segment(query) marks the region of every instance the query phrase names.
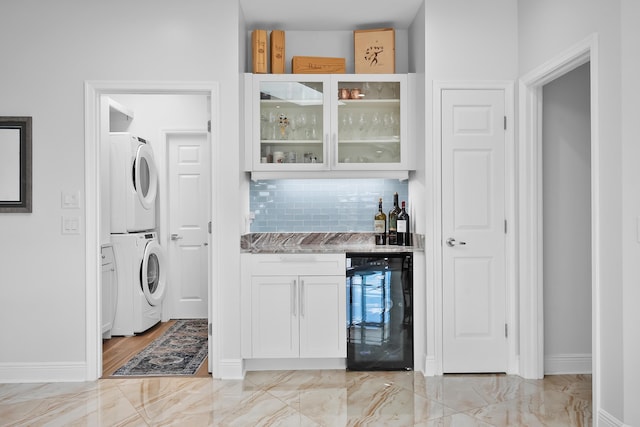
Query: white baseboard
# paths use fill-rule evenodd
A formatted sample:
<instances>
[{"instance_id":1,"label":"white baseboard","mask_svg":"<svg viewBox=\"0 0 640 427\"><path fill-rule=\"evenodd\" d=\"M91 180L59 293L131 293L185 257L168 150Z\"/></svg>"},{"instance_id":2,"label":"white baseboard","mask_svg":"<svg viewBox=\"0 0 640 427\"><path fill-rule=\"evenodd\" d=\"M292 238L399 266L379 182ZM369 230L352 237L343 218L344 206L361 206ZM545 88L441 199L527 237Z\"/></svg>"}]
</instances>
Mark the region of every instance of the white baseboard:
<instances>
[{"instance_id":1,"label":"white baseboard","mask_svg":"<svg viewBox=\"0 0 640 427\"><path fill-rule=\"evenodd\" d=\"M213 375L215 378L222 379L244 379L243 364L241 359L223 359L219 361L219 373L214 372Z\"/></svg>"},{"instance_id":2,"label":"white baseboard","mask_svg":"<svg viewBox=\"0 0 640 427\"><path fill-rule=\"evenodd\" d=\"M87 381L87 366L85 362L54 362L52 363L0 363L0 383L25 383L48 382L78 382Z\"/></svg>"},{"instance_id":3,"label":"white baseboard","mask_svg":"<svg viewBox=\"0 0 640 427\"><path fill-rule=\"evenodd\" d=\"M597 421L598 421L597 425L600 427L630 427L625 424L604 410L600 409L597 412Z\"/></svg>"},{"instance_id":4,"label":"white baseboard","mask_svg":"<svg viewBox=\"0 0 640 427\"><path fill-rule=\"evenodd\" d=\"M425 373L424 371L425 376L433 376L442 375L442 373L438 372L437 363L435 359L436 358L432 358L426 357L425 360Z\"/></svg>"},{"instance_id":5,"label":"white baseboard","mask_svg":"<svg viewBox=\"0 0 640 427\"><path fill-rule=\"evenodd\" d=\"M575 374L592 374L592 359L591 354L557 354L555 355L546 355L544 359L544 373L548 375Z\"/></svg>"},{"instance_id":6,"label":"white baseboard","mask_svg":"<svg viewBox=\"0 0 640 427\"><path fill-rule=\"evenodd\" d=\"M312 358L293 358L289 359L245 359L245 371L252 371L277 370L341 370L346 369L346 359L340 358L322 358L318 359Z\"/></svg>"}]
</instances>

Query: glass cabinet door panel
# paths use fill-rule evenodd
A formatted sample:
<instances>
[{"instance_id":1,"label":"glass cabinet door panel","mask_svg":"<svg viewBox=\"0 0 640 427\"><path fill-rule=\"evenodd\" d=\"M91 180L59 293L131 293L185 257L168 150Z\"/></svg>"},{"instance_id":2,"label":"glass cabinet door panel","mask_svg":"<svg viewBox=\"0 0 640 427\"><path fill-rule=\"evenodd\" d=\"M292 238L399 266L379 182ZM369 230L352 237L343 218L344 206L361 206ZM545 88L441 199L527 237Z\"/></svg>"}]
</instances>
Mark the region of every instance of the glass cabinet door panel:
<instances>
[{"instance_id":1,"label":"glass cabinet door panel","mask_svg":"<svg viewBox=\"0 0 640 427\"><path fill-rule=\"evenodd\" d=\"M337 164L365 163L378 163L397 164L401 163L401 87L399 81L339 81L338 86L338 143Z\"/></svg>"},{"instance_id":2,"label":"glass cabinet door panel","mask_svg":"<svg viewBox=\"0 0 640 427\"><path fill-rule=\"evenodd\" d=\"M324 114L324 82L318 81L260 81L260 164L274 163L273 168L291 169L300 167L294 165L288 166L284 164L325 163L324 136L325 119Z\"/></svg>"}]
</instances>

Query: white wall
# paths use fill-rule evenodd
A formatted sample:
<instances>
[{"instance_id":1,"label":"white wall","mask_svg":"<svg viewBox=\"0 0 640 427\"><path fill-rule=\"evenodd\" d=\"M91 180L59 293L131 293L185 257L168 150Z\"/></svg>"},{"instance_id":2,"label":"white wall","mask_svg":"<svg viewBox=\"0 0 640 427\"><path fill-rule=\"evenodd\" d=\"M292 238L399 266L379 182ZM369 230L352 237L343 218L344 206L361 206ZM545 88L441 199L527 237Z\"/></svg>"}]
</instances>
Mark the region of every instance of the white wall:
<instances>
[{"instance_id":1,"label":"white wall","mask_svg":"<svg viewBox=\"0 0 640 427\"><path fill-rule=\"evenodd\" d=\"M223 341L222 357L239 356L238 300L234 284L239 272L238 227L229 226L228 205L237 205L238 123L238 44L232 38L238 34L238 2L189 1L189 7L166 0L112 1L108 3L63 0L53 3L41 0L4 3L0 21L0 40L11 40L11 59L4 61L0 73L0 115L33 115L33 214L3 214L0 218L0 332L4 342L0 349L0 378L24 367L24 373L34 372L28 367L43 365L70 370L77 374L85 368L85 234L73 235L61 235L61 215L78 215L84 225L84 101L83 84L85 80L219 81L221 90L221 152L228 161L222 162L220 175L225 177L224 186L215 189L215 196L226 203L215 215L226 223L217 229L217 237L224 245L216 278L222 285L226 310L220 315L229 333ZM61 191L81 191L81 209L61 210Z\"/></svg>"},{"instance_id":2,"label":"white wall","mask_svg":"<svg viewBox=\"0 0 640 427\"><path fill-rule=\"evenodd\" d=\"M595 33L598 35L598 56L595 60L599 71L598 86L599 127L600 151L592 160L592 164L599 164L600 174L598 181L593 184L600 197L597 208L600 218L600 226L598 230L600 258L599 280L601 288L600 295L600 375L601 402L596 404L618 420L623 420L623 383L622 330L622 231L621 222L622 194L621 189L622 177L620 164L621 160L620 103L621 92L620 83L620 1L586 0L519 0L519 71L522 76Z\"/></svg>"},{"instance_id":3,"label":"white wall","mask_svg":"<svg viewBox=\"0 0 640 427\"><path fill-rule=\"evenodd\" d=\"M640 425L640 365L640 335L637 331L637 325L640 325L640 311L637 306L640 299L640 240L639 236L640 226L638 219L640 215L640 169L637 164L640 157L640 147L637 128L640 109L638 102L640 98L640 56L640 27L637 23L640 19L640 2L633 0L621 0L622 30L622 84L624 89L622 93L622 127L623 213L622 217L623 243L623 347L624 381L623 385L624 399L624 420L627 425L634 426Z\"/></svg>"},{"instance_id":4,"label":"white wall","mask_svg":"<svg viewBox=\"0 0 640 427\"><path fill-rule=\"evenodd\" d=\"M435 326L436 304L436 271L438 266L433 264L435 251L440 244L435 237L439 235L436 226L436 215L441 203L437 198L436 179L434 172L438 170L439 136L433 134L434 125L433 118L434 82L444 81L451 82L469 82L505 80L515 81L518 77L517 24L517 2L510 0L486 0L478 3L466 0L425 0L426 39L425 74L425 126L426 130L425 149L425 214L423 218L427 238L425 251L427 258L427 302L427 359L432 362L436 356ZM431 368L438 369L433 364Z\"/></svg>"},{"instance_id":5,"label":"white wall","mask_svg":"<svg viewBox=\"0 0 640 427\"><path fill-rule=\"evenodd\" d=\"M588 63L543 86L543 197L544 335L545 373L591 373L591 310L591 210L590 179L591 175L590 150L590 86L589 67Z\"/></svg>"},{"instance_id":6,"label":"white wall","mask_svg":"<svg viewBox=\"0 0 640 427\"><path fill-rule=\"evenodd\" d=\"M427 101L423 95L425 91L425 54L426 50L425 7L423 3L408 31L408 48L409 56L408 71L415 74L410 76L410 80L415 86L410 88L414 96L410 100L414 102L410 109L412 119L414 123L412 137L415 144L416 171L411 173L408 188L411 212L414 223L414 232L425 235L426 201L428 197L426 162L422 159L426 159L426 123L425 108ZM424 372L426 368L425 363L427 355L427 328L433 321L433 311L425 310L432 298L426 294L426 275L433 270L431 266L431 253L427 251L423 253L414 253L414 308L414 342L415 364L416 368ZM427 234L427 239L433 238Z\"/></svg>"}]
</instances>

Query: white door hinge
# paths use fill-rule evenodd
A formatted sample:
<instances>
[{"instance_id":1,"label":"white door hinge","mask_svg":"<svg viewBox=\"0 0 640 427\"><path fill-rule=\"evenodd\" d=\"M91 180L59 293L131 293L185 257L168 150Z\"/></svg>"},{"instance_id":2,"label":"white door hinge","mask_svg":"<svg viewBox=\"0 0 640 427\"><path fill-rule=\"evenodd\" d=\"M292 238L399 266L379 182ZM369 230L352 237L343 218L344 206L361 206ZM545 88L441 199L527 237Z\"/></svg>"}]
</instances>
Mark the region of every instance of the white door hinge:
<instances>
[{"instance_id":1,"label":"white door hinge","mask_svg":"<svg viewBox=\"0 0 640 427\"><path fill-rule=\"evenodd\" d=\"M507 116L504 116L504 130L507 130Z\"/></svg>"},{"instance_id":2,"label":"white door hinge","mask_svg":"<svg viewBox=\"0 0 640 427\"><path fill-rule=\"evenodd\" d=\"M505 323L505 338L508 338L508 324Z\"/></svg>"}]
</instances>

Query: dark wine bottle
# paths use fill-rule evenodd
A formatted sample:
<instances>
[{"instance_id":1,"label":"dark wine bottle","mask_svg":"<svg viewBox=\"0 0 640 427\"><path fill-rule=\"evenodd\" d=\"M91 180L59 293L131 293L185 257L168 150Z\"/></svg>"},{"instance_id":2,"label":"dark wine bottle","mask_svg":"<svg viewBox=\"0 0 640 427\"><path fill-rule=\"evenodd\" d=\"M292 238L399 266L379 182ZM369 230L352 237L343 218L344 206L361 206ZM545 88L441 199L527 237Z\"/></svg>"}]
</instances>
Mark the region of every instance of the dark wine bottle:
<instances>
[{"instance_id":1,"label":"dark wine bottle","mask_svg":"<svg viewBox=\"0 0 640 427\"><path fill-rule=\"evenodd\" d=\"M397 219L398 215L401 211L398 205L398 195L397 191L394 195L393 208L389 211L388 220L388 238L387 243L390 245L397 245Z\"/></svg>"},{"instance_id":2,"label":"dark wine bottle","mask_svg":"<svg viewBox=\"0 0 640 427\"><path fill-rule=\"evenodd\" d=\"M378 211L374 217L374 227L375 241L376 245L386 245L386 216L382 209L382 198L380 198Z\"/></svg>"},{"instance_id":3,"label":"dark wine bottle","mask_svg":"<svg viewBox=\"0 0 640 427\"><path fill-rule=\"evenodd\" d=\"M398 215L397 220L397 245L402 246L411 246L410 220L410 218L406 211L405 201L402 201L402 206L401 211Z\"/></svg>"}]
</instances>

